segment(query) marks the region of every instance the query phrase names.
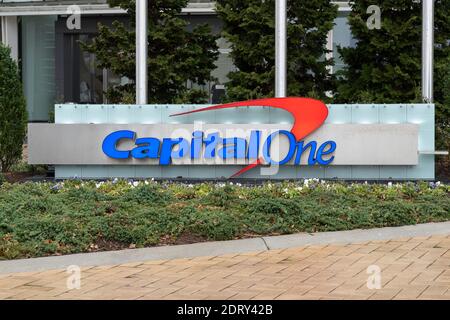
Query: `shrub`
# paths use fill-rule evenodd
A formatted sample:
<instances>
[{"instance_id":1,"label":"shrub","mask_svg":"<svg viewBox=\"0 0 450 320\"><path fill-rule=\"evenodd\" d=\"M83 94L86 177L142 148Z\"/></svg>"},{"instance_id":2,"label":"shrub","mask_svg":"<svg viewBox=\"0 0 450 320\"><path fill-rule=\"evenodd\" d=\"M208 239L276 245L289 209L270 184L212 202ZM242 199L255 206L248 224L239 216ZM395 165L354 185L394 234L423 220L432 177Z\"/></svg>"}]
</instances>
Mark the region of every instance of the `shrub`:
<instances>
[{"instance_id":1,"label":"shrub","mask_svg":"<svg viewBox=\"0 0 450 320\"><path fill-rule=\"evenodd\" d=\"M263 235L289 234L303 232L335 231L445 221L450 221L450 186L441 183L363 184L330 183L317 180L308 180L301 182L268 183L254 186L226 183L206 183L190 185L167 182L114 180L101 182L89 181L67 181L55 183L27 183L15 184L5 183L0 186L0 259L11 259L114 249L183 243L198 239L207 240L226 240Z\"/></svg>"},{"instance_id":2,"label":"shrub","mask_svg":"<svg viewBox=\"0 0 450 320\"><path fill-rule=\"evenodd\" d=\"M160 188L158 188L153 185L143 185L129 191L125 199L128 201L133 201L139 204L148 204L161 205L165 204L171 200L171 195L166 192Z\"/></svg>"},{"instance_id":3,"label":"shrub","mask_svg":"<svg viewBox=\"0 0 450 320\"><path fill-rule=\"evenodd\" d=\"M12 239L11 235L5 235L2 237L0 237L0 260L9 259L14 259L18 257L22 254L20 245L16 240Z\"/></svg>"},{"instance_id":4,"label":"shrub","mask_svg":"<svg viewBox=\"0 0 450 320\"><path fill-rule=\"evenodd\" d=\"M22 145L26 135L27 114L26 105L21 82L20 81L17 65L10 56L10 49L0 43L0 162L1 170L4 172L10 169L10 167L20 159L22 155Z\"/></svg>"},{"instance_id":5,"label":"shrub","mask_svg":"<svg viewBox=\"0 0 450 320\"><path fill-rule=\"evenodd\" d=\"M229 240L234 238L239 231L240 227L234 213L229 211L215 210L207 210L203 211L195 211L191 217L191 224L187 228L187 230L197 235L208 238L210 240Z\"/></svg>"}]
</instances>

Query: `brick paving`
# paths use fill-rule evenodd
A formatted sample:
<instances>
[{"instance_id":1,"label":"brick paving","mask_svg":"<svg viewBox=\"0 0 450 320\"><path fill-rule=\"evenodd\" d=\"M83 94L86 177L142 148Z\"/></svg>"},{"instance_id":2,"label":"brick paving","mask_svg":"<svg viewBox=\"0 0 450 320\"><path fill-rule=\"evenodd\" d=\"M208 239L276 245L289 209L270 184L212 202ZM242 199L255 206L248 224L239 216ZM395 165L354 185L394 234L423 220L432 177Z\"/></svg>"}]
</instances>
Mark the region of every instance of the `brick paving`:
<instances>
[{"instance_id":1,"label":"brick paving","mask_svg":"<svg viewBox=\"0 0 450 320\"><path fill-rule=\"evenodd\" d=\"M375 241L357 244L309 246L289 249L220 256L185 259L141 262L112 266L87 267L81 269L81 285L79 289L68 289L67 282L69 275L66 270L58 270L0 275L0 299L232 299L427 299L450 299L450 235L399 239L387 241ZM369 289L367 285L370 276L367 272L369 266L377 266L381 271L381 289Z\"/></svg>"}]
</instances>

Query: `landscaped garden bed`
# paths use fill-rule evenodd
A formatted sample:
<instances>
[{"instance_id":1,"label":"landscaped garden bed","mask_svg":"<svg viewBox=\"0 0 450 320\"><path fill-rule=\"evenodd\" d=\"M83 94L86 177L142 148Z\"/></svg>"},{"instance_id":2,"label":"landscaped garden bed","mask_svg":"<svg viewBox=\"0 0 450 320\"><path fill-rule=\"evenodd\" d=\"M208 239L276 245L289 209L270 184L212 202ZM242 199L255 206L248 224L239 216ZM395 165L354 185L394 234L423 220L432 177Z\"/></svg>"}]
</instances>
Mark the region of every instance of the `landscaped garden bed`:
<instances>
[{"instance_id":1,"label":"landscaped garden bed","mask_svg":"<svg viewBox=\"0 0 450 320\"><path fill-rule=\"evenodd\" d=\"M15 184L3 183L0 188L0 259L11 259L119 249L218 240L226 240L259 236L310 232L331 231L406 225L450 220L450 186L438 183L370 184L351 184L310 180L298 182L268 183L257 185L242 185L234 183L215 183L187 184L168 182L115 180L104 182L69 181L56 183L31 183Z\"/></svg>"}]
</instances>

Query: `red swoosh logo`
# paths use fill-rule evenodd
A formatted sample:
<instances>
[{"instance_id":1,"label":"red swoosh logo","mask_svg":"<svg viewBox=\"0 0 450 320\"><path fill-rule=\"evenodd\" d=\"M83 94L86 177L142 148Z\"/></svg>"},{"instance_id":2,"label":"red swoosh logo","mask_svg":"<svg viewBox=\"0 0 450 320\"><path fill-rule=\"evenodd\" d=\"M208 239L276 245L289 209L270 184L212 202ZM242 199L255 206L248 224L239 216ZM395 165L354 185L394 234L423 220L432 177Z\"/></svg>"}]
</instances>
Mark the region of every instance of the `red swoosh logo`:
<instances>
[{"instance_id":1,"label":"red swoosh logo","mask_svg":"<svg viewBox=\"0 0 450 320\"><path fill-rule=\"evenodd\" d=\"M200 109L172 115L170 116L179 116L208 111L231 108L242 107L271 107L286 110L294 117L294 123L291 132L295 137L298 142L322 126L328 116L328 108L324 103L318 100L307 98L301 98L289 97L287 98L274 98L260 99L241 102L237 102L213 106ZM251 164L231 177L236 177L261 164L263 162L259 158L255 163Z\"/></svg>"}]
</instances>

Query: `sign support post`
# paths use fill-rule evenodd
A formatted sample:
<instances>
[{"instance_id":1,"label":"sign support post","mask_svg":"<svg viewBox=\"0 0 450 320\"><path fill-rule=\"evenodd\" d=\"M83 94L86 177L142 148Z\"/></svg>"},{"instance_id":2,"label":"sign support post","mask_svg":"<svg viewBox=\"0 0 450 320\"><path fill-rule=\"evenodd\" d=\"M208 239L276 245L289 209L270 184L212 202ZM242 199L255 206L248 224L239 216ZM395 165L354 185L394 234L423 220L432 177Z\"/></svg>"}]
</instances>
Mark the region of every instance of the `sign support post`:
<instances>
[{"instance_id":1,"label":"sign support post","mask_svg":"<svg viewBox=\"0 0 450 320\"><path fill-rule=\"evenodd\" d=\"M432 103L434 98L433 95L433 84L434 62L433 64L434 56L434 0L422 0L423 17L422 36L422 95L424 100L428 103Z\"/></svg>"},{"instance_id":2,"label":"sign support post","mask_svg":"<svg viewBox=\"0 0 450 320\"><path fill-rule=\"evenodd\" d=\"M276 70L275 83L275 97L279 98L286 97L287 83L287 15L287 0L276 0L276 26L275 30L276 46L276 53L275 66Z\"/></svg>"},{"instance_id":3,"label":"sign support post","mask_svg":"<svg viewBox=\"0 0 450 320\"><path fill-rule=\"evenodd\" d=\"M148 104L148 67L147 63L148 55L148 0L136 0L136 104Z\"/></svg>"}]
</instances>

